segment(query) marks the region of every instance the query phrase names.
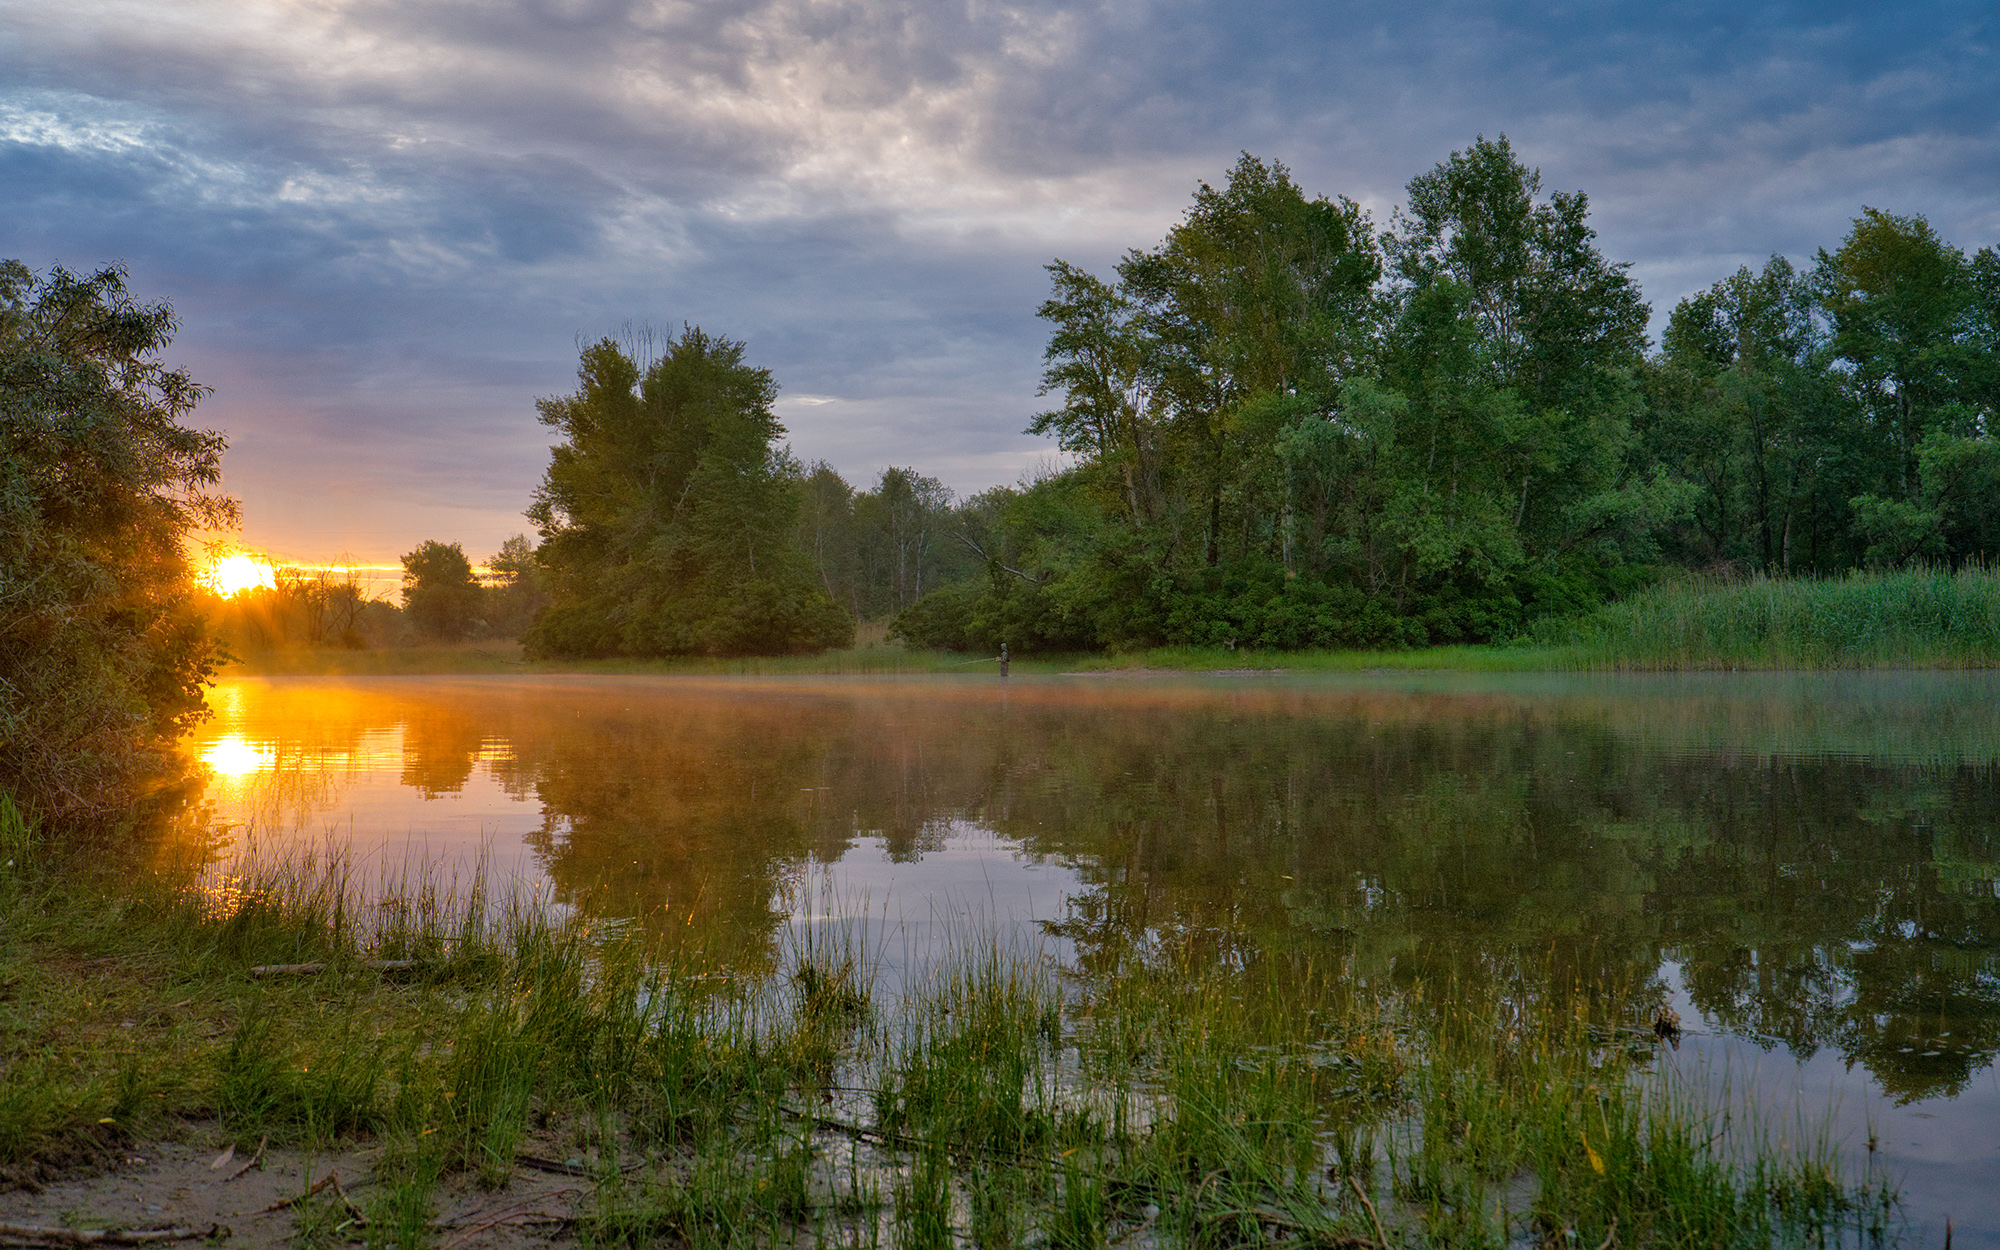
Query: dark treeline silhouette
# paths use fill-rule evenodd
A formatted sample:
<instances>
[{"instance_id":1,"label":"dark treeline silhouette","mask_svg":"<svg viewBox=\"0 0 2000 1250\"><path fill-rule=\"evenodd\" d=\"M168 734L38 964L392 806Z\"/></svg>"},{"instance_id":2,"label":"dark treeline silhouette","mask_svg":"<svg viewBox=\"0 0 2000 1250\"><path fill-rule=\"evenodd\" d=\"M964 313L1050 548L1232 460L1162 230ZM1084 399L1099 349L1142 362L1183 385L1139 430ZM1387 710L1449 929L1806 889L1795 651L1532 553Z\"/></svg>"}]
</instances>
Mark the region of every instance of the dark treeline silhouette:
<instances>
[{"instance_id":1,"label":"dark treeline silhouette","mask_svg":"<svg viewBox=\"0 0 2000 1250\"><path fill-rule=\"evenodd\" d=\"M291 647L365 648L520 636L531 624L545 600L540 566L527 536L515 534L487 559L483 575L475 569L461 544L427 540L404 556L399 602L374 594L371 580L356 561L344 556L327 565L269 564L270 583L231 594L202 596L209 628L230 647L254 652Z\"/></svg>"}]
</instances>

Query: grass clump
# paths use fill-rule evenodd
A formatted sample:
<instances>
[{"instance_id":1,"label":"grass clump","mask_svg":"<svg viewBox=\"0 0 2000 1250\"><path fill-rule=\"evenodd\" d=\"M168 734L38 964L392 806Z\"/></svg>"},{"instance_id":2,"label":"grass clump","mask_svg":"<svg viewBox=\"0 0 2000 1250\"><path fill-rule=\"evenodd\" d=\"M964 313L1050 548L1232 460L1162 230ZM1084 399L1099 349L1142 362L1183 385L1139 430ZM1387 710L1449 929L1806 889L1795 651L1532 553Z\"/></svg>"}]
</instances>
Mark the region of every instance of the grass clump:
<instances>
[{"instance_id":1,"label":"grass clump","mask_svg":"<svg viewBox=\"0 0 2000 1250\"><path fill-rule=\"evenodd\" d=\"M221 882L171 872L142 880L60 867L0 805L0 841L19 848L1 890L0 1163L22 1178L100 1161L114 1148L162 1134L323 1147L370 1143L376 1176L348 1180L356 1207L300 1223L301 1237L415 1248L444 1241L436 1215L448 1187L507 1187L525 1161L568 1169L575 1197L555 1225L590 1245L1104 1246L1117 1243L1220 1247L1272 1241L1348 1247L1570 1244L1764 1246L1886 1237L1894 1201L1873 1179L1847 1176L1824 1141L1791 1148L1661 1078L1641 1011L1607 996L1362 990L1346 968L1219 946L1211 935L1151 940L1084 978L994 941L965 936L894 1002L878 998L867 953L845 937L794 939L771 972L739 977L648 938L641 926L601 924L477 888L407 890L400 908L357 907L338 861L295 862ZM310 975L256 976L257 961L307 962ZM370 962L393 949L423 961L392 972Z\"/></svg>"}]
</instances>

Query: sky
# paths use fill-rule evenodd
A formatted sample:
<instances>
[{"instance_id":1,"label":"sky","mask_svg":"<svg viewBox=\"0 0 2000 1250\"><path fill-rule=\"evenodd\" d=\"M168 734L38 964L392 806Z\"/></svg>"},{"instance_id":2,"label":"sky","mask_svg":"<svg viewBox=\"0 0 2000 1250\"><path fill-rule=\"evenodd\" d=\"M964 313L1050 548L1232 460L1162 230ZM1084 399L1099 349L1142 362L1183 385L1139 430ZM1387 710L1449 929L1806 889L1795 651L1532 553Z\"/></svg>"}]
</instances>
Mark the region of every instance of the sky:
<instances>
[{"instance_id":1,"label":"sky","mask_svg":"<svg viewBox=\"0 0 2000 1250\"><path fill-rule=\"evenodd\" d=\"M458 541L477 560L518 531L553 441L533 402L574 390L578 345L637 328L695 325L746 342L749 361L773 371L792 448L866 486L886 464L912 466L967 494L1053 464L1054 446L1022 432L1037 410L1048 262L1059 257L1104 273L1126 249L1158 244L1203 180L1220 182L1241 150L1287 164L1308 194L1348 195L1386 226L1407 182L1479 135L1505 134L1550 189L1586 191L1604 252L1630 265L1660 321L1676 300L1777 252L1806 264L1866 206L1922 216L1967 251L2000 242L2000 11L1987 3L1355 3L1336 0L1106 0L1102 3L810 0L0 0L0 256L81 270L122 262L138 298L171 301L181 326L167 357L213 389L195 422L228 433L225 488L243 501L243 544L290 559L391 563L423 540Z\"/></svg>"}]
</instances>

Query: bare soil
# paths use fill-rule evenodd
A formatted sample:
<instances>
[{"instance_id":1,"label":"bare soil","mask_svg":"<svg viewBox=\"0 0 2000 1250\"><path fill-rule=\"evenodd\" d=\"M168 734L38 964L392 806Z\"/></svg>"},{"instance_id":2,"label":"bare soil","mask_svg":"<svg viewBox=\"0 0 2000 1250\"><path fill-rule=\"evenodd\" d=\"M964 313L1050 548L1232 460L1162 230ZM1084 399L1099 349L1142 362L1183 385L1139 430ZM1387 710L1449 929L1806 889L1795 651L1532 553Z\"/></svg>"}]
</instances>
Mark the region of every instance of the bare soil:
<instances>
[{"instance_id":1,"label":"bare soil","mask_svg":"<svg viewBox=\"0 0 2000 1250\"><path fill-rule=\"evenodd\" d=\"M318 1229L323 1242L359 1241L366 1235L358 1220L375 1193L376 1148L350 1148L334 1153L268 1148L252 1167L253 1152L240 1152L217 1165L224 1148L220 1129L193 1125L182 1141L157 1142L120 1152L92 1172L0 1191L0 1246L62 1244L57 1239L21 1236L21 1228L92 1230L182 1229L189 1235L177 1244L256 1248L298 1245L305 1225ZM440 1250L520 1250L568 1243L572 1217L591 1191L592 1181L522 1169L501 1190L481 1190L468 1175L447 1178L436 1193L435 1246Z\"/></svg>"}]
</instances>

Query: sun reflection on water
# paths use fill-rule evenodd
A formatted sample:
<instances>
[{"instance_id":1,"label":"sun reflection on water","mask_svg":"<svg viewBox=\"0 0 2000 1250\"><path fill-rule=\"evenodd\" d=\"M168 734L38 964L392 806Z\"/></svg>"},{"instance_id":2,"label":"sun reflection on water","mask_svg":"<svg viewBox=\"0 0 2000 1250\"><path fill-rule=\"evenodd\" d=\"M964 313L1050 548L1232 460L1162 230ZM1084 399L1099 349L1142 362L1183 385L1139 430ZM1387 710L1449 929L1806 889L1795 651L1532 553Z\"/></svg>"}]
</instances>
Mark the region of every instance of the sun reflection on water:
<instances>
[{"instance_id":1,"label":"sun reflection on water","mask_svg":"<svg viewBox=\"0 0 2000 1250\"><path fill-rule=\"evenodd\" d=\"M238 778L270 770L275 767L277 750L274 744L252 742L237 733L217 738L202 751L202 761L221 777Z\"/></svg>"}]
</instances>

